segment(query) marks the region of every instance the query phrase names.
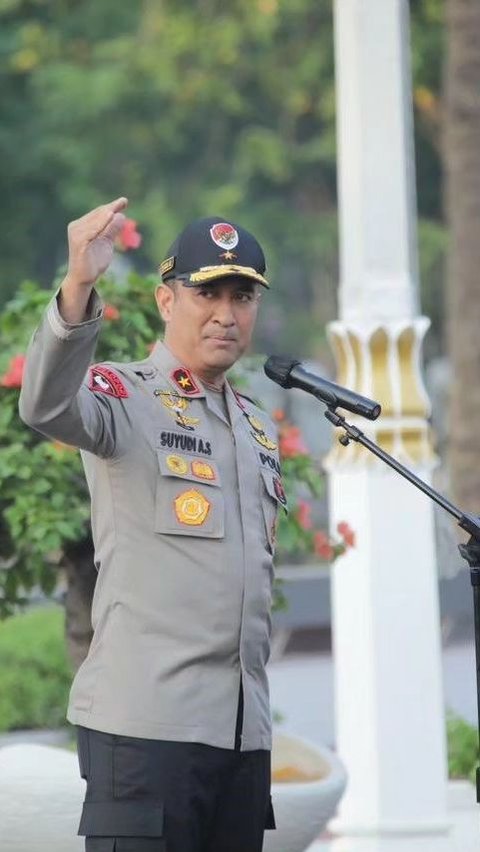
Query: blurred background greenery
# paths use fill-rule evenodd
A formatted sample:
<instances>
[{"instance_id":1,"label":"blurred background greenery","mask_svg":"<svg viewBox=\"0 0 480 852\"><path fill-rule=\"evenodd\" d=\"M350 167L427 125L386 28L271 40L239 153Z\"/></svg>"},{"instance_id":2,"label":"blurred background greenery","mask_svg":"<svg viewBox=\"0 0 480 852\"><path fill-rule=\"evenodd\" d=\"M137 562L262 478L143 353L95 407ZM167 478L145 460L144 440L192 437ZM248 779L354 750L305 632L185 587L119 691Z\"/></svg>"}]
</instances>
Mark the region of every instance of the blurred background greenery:
<instances>
[{"instance_id":1,"label":"blurred background greenery","mask_svg":"<svg viewBox=\"0 0 480 852\"><path fill-rule=\"evenodd\" d=\"M258 351L275 351L280 339L283 350L332 362L322 329L336 314L337 260L335 106L332 0L232 0L227 4L214 0L148 0L119 4L113 0L0 0L0 66L2 97L0 107L0 306L14 293L20 280L31 277L47 287L66 256L66 222L121 194L130 198L129 215L137 220L144 240L134 262L139 272L153 272L179 229L192 217L217 214L238 221L254 231L264 245L273 288L256 333ZM442 299L446 240L441 197L441 154L439 150L439 105L445 38L442 0L412 0L412 64L413 68L423 310L434 319L426 354L437 354L443 347Z\"/></svg>"}]
</instances>

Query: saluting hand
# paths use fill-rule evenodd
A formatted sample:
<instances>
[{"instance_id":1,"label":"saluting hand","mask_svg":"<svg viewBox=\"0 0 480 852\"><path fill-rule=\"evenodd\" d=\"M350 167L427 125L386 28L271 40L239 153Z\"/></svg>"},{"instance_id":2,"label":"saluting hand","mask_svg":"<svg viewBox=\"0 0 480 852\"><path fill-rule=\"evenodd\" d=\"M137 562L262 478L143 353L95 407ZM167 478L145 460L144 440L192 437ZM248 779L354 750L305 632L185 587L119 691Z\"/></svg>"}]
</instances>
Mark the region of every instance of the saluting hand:
<instances>
[{"instance_id":1,"label":"saluting hand","mask_svg":"<svg viewBox=\"0 0 480 852\"><path fill-rule=\"evenodd\" d=\"M61 316L67 323L74 324L81 323L86 319L85 314L91 292L96 280L108 267L112 260L115 239L122 229L125 219L122 211L127 207L128 201L124 196L109 203L102 205L86 214L82 217L69 223L68 230L69 253L68 270L60 289L58 305Z\"/></svg>"},{"instance_id":2,"label":"saluting hand","mask_svg":"<svg viewBox=\"0 0 480 852\"><path fill-rule=\"evenodd\" d=\"M121 197L109 203L100 206L89 212L80 218L69 223L68 231L69 254L67 280L76 286L81 285L92 287L96 280L109 266L113 256L114 242L121 230L125 221L125 217L122 212L127 206L128 202L127 198Z\"/></svg>"}]
</instances>

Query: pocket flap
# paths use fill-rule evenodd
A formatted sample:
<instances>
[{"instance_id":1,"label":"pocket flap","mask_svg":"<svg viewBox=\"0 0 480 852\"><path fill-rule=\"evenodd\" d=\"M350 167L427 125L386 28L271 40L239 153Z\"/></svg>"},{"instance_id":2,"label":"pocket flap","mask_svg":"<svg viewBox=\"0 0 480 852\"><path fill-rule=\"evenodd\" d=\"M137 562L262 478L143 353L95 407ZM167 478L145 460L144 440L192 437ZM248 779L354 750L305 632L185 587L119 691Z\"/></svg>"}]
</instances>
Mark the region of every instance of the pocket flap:
<instances>
[{"instance_id":1,"label":"pocket flap","mask_svg":"<svg viewBox=\"0 0 480 852\"><path fill-rule=\"evenodd\" d=\"M164 825L164 808L163 803L140 800L93 801L84 803L79 828L77 834L82 836L129 837L162 837Z\"/></svg>"},{"instance_id":2,"label":"pocket flap","mask_svg":"<svg viewBox=\"0 0 480 852\"><path fill-rule=\"evenodd\" d=\"M286 513L288 513L288 508L286 496L281 478L273 472L262 468L261 471L262 477L267 491L271 497L275 499L280 506L282 506Z\"/></svg>"},{"instance_id":3,"label":"pocket flap","mask_svg":"<svg viewBox=\"0 0 480 852\"><path fill-rule=\"evenodd\" d=\"M221 485L218 467L214 461L200 457L191 457L178 453L166 453L157 449L157 455L161 474L167 476L172 476L208 485L219 486Z\"/></svg>"}]
</instances>

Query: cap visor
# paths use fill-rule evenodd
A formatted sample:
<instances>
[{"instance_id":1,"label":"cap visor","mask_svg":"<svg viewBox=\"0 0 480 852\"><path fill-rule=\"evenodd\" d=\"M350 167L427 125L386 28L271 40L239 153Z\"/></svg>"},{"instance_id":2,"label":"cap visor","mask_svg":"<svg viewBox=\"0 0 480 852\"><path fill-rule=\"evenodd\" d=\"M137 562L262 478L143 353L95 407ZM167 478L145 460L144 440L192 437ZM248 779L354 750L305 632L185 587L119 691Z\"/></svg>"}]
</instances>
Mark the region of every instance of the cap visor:
<instances>
[{"instance_id":1,"label":"cap visor","mask_svg":"<svg viewBox=\"0 0 480 852\"><path fill-rule=\"evenodd\" d=\"M184 286L192 287L211 282L222 278L236 276L243 277L261 284L267 288L270 287L269 283L261 274L251 267L223 264L225 265L203 267L196 271L185 275L185 277L179 275L178 277L182 278Z\"/></svg>"}]
</instances>

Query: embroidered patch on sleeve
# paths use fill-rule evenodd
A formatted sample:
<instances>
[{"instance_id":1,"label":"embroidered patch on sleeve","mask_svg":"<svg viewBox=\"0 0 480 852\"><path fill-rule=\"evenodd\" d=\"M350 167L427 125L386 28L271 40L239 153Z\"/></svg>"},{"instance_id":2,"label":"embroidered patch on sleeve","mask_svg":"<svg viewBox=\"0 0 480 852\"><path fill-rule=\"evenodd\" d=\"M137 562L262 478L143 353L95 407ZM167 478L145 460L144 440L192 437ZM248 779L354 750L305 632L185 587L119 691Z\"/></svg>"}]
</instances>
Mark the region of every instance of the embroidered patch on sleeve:
<instances>
[{"instance_id":1,"label":"embroidered patch on sleeve","mask_svg":"<svg viewBox=\"0 0 480 852\"><path fill-rule=\"evenodd\" d=\"M116 398L127 398L129 394L125 386L117 374L112 370L104 366L99 366L93 365L90 369L89 384L88 386L90 390L107 394Z\"/></svg>"}]
</instances>

